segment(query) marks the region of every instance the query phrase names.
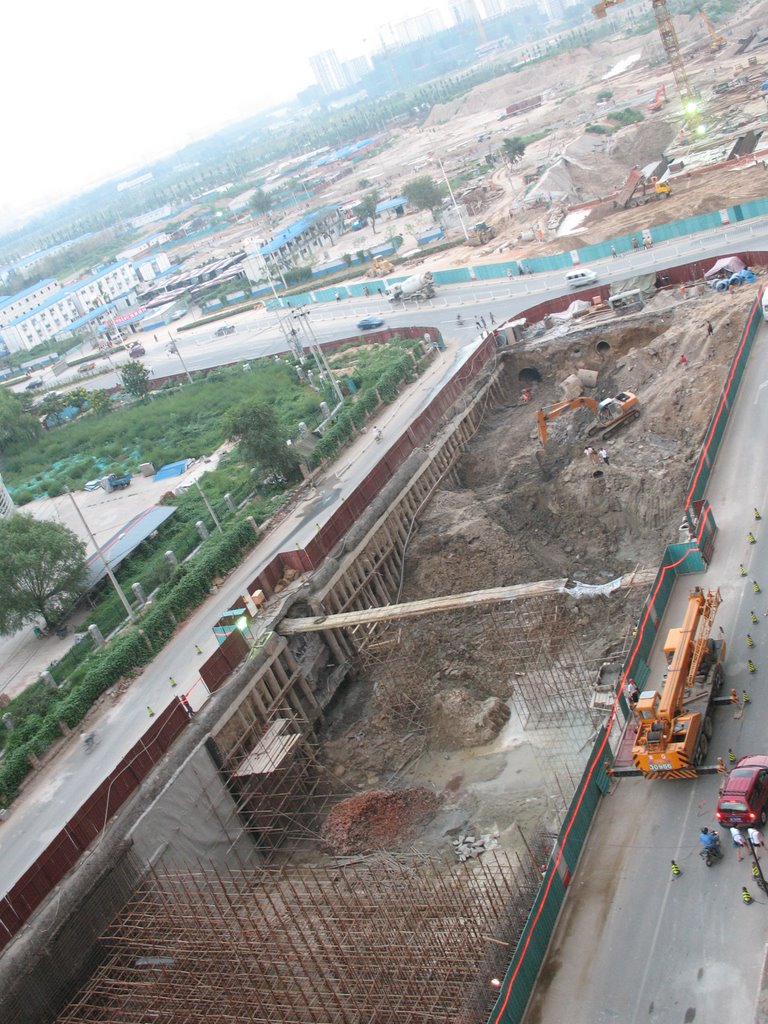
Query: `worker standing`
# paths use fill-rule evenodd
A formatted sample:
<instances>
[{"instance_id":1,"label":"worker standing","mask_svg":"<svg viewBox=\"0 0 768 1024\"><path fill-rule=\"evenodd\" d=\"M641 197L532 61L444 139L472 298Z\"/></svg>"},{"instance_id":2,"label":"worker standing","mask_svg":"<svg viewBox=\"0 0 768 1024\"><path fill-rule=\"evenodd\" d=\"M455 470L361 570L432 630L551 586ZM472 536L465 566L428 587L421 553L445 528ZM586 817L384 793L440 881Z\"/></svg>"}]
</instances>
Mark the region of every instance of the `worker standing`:
<instances>
[{"instance_id":1,"label":"worker standing","mask_svg":"<svg viewBox=\"0 0 768 1024\"><path fill-rule=\"evenodd\" d=\"M764 844L762 833L757 829L753 827L748 827L748 837L753 849L752 850L755 859L759 859L758 849L762 848Z\"/></svg>"},{"instance_id":2,"label":"worker standing","mask_svg":"<svg viewBox=\"0 0 768 1024\"><path fill-rule=\"evenodd\" d=\"M731 836L734 848L736 849L737 861L741 863L742 857L742 852L746 845L746 840L740 829L735 826L730 828Z\"/></svg>"},{"instance_id":3,"label":"worker standing","mask_svg":"<svg viewBox=\"0 0 768 1024\"><path fill-rule=\"evenodd\" d=\"M609 457L606 449L601 447L598 451L599 458L605 465L609 465Z\"/></svg>"}]
</instances>

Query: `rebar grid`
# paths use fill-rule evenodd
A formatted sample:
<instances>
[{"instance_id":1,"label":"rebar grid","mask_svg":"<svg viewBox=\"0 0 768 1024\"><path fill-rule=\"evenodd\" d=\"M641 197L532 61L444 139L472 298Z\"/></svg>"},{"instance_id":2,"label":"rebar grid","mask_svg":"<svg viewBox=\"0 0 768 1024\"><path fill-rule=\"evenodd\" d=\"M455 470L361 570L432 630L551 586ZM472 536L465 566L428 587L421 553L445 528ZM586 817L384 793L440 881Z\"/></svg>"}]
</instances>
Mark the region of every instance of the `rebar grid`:
<instances>
[{"instance_id":1,"label":"rebar grid","mask_svg":"<svg viewBox=\"0 0 768 1024\"><path fill-rule=\"evenodd\" d=\"M88 985L58 1018L59 1024L239 1024L412 1024L473 1024L487 1016L496 995L490 979L500 976L521 933L538 884L537 871L496 853L451 870L428 858L379 855L339 866L241 871L222 875L212 870L149 876L103 941L109 954Z\"/></svg>"}]
</instances>

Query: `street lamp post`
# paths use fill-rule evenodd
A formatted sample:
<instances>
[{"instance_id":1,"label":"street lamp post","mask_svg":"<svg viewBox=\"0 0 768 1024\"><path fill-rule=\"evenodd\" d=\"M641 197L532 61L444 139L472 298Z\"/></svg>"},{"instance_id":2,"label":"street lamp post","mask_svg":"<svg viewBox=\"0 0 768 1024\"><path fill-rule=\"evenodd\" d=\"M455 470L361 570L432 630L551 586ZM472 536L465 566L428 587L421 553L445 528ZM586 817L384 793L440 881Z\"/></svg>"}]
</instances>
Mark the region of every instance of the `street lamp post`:
<instances>
[{"instance_id":1,"label":"street lamp post","mask_svg":"<svg viewBox=\"0 0 768 1024\"><path fill-rule=\"evenodd\" d=\"M195 484L217 529L223 533L223 529L219 520L218 519L208 498L204 492L198 480L194 480Z\"/></svg>"}]
</instances>

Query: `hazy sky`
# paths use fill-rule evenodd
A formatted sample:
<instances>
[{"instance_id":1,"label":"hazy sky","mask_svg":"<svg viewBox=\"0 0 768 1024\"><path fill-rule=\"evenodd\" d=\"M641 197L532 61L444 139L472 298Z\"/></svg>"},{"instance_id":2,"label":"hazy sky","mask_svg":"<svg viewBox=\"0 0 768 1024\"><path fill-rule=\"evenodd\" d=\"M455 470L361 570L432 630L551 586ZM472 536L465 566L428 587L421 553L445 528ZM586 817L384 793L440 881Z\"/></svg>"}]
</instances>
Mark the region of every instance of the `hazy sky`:
<instances>
[{"instance_id":1,"label":"hazy sky","mask_svg":"<svg viewBox=\"0 0 768 1024\"><path fill-rule=\"evenodd\" d=\"M100 0L71 0L60 4L45 0L41 3L7 3L3 12L4 53L0 62L0 86L4 99L2 119L3 158L0 162L0 220L33 204L59 197L176 148L218 126L246 116L305 87L313 80L306 56L333 46L342 59L378 48L379 24L396 22L424 10L448 7L448 0L386 0L380 5L350 0L220 0L206 4L196 0L134 0L127 4L113 4Z\"/></svg>"}]
</instances>

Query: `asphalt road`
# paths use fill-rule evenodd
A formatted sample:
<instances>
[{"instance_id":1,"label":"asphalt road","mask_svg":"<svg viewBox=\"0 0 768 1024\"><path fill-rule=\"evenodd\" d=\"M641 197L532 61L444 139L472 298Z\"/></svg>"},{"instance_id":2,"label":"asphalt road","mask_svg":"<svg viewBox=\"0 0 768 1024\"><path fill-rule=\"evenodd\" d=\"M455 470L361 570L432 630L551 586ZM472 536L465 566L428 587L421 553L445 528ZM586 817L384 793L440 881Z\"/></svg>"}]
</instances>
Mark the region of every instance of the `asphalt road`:
<instances>
[{"instance_id":1,"label":"asphalt road","mask_svg":"<svg viewBox=\"0 0 768 1024\"><path fill-rule=\"evenodd\" d=\"M391 304L380 295L309 306L308 325L294 319L290 308L279 314L286 326L294 325L307 343L310 332L320 343L357 335L357 321L369 313L383 316L389 328L417 323L435 326L462 344L474 335L474 316L485 316L487 322L492 311L497 322L515 317L521 310L564 291L565 270L508 279L438 286L434 300L413 304ZM135 336L147 350L143 361L157 377L183 372L180 357L169 353L169 337L173 337L184 363L190 371L205 369L232 362L277 354L287 350L286 338L278 322L278 314L262 309L230 317L236 333L218 339L214 334L221 322L177 334L172 328ZM656 245L653 249L632 251L616 259L598 261L587 265L597 272L601 282L615 282L634 275L655 272L667 266L701 259L705 270L707 258L746 248L768 247L768 227L758 219ZM83 379L75 370L56 379L50 369L35 375L42 379L46 389L62 390L81 385L89 389L115 386L118 382L117 373L111 369L100 375ZM116 367L129 359L125 352L112 357ZM573 292L574 297L589 295L590 288ZM457 314L464 318L464 326L457 326ZM14 390L24 392L24 384Z\"/></svg>"},{"instance_id":2,"label":"asphalt road","mask_svg":"<svg viewBox=\"0 0 768 1024\"><path fill-rule=\"evenodd\" d=\"M725 858L708 869L698 856L700 827L714 827L719 781L715 775L691 781L621 780L599 809L525 1024L715 1024L752 1022L768 934L768 899L753 883L748 858L738 864L728 831L721 831ZM733 749L738 756L768 752L765 723L768 718L768 546L768 461L762 440L768 433L768 330L764 325L754 347L708 490L718 528L714 558L706 573L680 579L658 634L662 645L668 630L682 622L690 586L719 587L724 599L717 615L715 631L722 625L727 643L726 688L746 689L752 699L742 719L735 719L730 708L717 709L710 760ZM745 634L751 631L757 644L752 656L759 670L755 676L748 675ZM660 680L662 656L657 649L652 660L652 680ZM739 895L745 884L757 903L744 907ZM682 877L673 880L670 865L672 858L682 867ZM750 580L757 579L764 592L755 596ZM764 512L764 520L754 523L753 506ZM739 561L750 570L747 579L739 576ZM759 542L752 547L746 541L751 529ZM760 616L759 625L751 625L750 609ZM768 876L768 853L761 860Z\"/></svg>"}]
</instances>

